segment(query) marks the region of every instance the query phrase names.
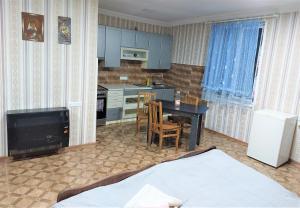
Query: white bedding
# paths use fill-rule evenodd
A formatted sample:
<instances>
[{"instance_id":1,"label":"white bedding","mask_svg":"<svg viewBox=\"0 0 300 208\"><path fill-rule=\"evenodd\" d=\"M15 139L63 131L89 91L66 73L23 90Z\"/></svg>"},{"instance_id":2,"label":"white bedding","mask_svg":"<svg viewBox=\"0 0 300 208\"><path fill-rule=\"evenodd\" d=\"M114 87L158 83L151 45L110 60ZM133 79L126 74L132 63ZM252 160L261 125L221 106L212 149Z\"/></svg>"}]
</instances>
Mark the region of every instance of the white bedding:
<instances>
[{"instance_id":1,"label":"white bedding","mask_svg":"<svg viewBox=\"0 0 300 208\"><path fill-rule=\"evenodd\" d=\"M54 205L55 208L72 207L122 207L146 184L152 185L169 195L173 196L183 201L183 207L259 207L300 207L300 199L296 194L289 191L273 180L250 168L236 160L219 150L212 150L210 151L193 157L160 164L148 169L118 183L107 186L96 188L82 193L62 201Z\"/></svg>"}]
</instances>

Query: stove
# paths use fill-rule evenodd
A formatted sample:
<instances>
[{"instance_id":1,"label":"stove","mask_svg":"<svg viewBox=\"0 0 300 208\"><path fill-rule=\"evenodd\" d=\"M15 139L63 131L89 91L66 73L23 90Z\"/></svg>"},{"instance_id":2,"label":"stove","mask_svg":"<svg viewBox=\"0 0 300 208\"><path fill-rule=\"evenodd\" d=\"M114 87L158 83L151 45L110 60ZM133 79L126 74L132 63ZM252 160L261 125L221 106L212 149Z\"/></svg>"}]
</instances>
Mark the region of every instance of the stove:
<instances>
[{"instance_id":1,"label":"stove","mask_svg":"<svg viewBox=\"0 0 300 208\"><path fill-rule=\"evenodd\" d=\"M106 124L106 120L107 104L107 92L108 90L104 87L100 85L98 85L97 92L97 126L105 125Z\"/></svg>"}]
</instances>

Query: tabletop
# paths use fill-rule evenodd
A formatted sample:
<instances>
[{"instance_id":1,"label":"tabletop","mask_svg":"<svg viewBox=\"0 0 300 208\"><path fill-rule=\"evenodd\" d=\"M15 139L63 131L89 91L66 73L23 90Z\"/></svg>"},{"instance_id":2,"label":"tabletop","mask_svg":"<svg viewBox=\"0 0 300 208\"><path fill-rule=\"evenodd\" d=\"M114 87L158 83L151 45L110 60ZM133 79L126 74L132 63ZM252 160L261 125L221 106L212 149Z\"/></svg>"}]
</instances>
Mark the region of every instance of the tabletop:
<instances>
[{"instance_id":1,"label":"tabletop","mask_svg":"<svg viewBox=\"0 0 300 208\"><path fill-rule=\"evenodd\" d=\"M197 106L189 104L181 103L180 106L175 106L175 102L174 101L158 100L156 100L162 102L162 104L163 110L172 111L176 111L189 114L198 114L196 115L204 114L208 109L208 107L206 105L202 104Z\"/></svg>"}]
</instances>

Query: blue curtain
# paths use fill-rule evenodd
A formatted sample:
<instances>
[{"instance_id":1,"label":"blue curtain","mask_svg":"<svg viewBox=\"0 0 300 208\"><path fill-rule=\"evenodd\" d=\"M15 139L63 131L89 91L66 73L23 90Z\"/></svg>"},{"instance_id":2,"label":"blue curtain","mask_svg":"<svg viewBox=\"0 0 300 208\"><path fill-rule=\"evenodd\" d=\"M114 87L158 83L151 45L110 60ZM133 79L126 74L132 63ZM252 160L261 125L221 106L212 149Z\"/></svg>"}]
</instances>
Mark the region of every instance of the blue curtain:
<instances>
[{"instance_id":1,"label":"blue curtain","mask_svg":"<svg viewBox=\"0 0 300 208\"><path fill-rule=\"evenodd\" d=\"M212 27L206 63L205 73L203 83L203 97L205 100L217 102L229 102L250 104L252 101L253 88L255 69L255 62L257 51L257 47L259 36L259 29L263 26L263 22L260 20L251 20L249 21L244 21L212 24Z\"/></svg>"}]
</instances>

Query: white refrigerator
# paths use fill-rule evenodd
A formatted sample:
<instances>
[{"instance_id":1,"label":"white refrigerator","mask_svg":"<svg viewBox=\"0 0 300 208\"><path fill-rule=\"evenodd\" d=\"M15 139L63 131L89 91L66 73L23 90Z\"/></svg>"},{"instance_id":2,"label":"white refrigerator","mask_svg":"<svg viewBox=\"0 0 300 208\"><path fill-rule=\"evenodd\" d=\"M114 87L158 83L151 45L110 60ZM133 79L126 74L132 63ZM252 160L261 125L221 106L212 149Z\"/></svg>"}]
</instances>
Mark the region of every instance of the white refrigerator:
<instances>
[{"instance_id":1,"label":"white refrigerator","mask_svg":"<svg viewBox=\"0 0 300 208\"><path fill-rule=\"evenodd\" d=\"M254 112L247 153L247 155L262 162L270 165L274 167L278 167L283 164L289 160L291 148L293 140L295 129L297 121L297 116L290 114L269 110L259 110Z\"/></svg>"}]
</instances>

